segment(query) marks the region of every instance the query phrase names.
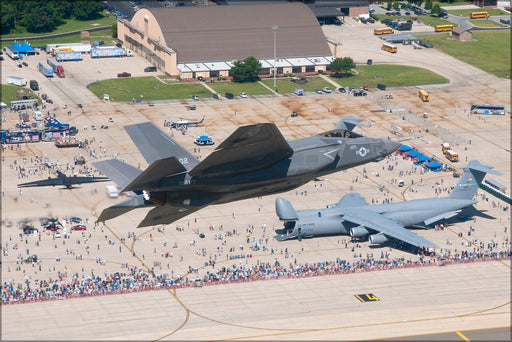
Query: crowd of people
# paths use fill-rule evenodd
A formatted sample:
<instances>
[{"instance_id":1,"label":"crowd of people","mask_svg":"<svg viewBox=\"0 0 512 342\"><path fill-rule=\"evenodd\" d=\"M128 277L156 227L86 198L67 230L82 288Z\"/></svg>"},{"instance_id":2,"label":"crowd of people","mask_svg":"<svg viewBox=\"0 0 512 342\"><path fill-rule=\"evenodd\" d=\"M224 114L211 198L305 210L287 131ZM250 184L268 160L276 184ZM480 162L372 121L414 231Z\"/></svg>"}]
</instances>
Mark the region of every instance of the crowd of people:
<instances>
[{"instance_id":1,"label":"crowd of people","mask_svg":"<svg viewBox=\"0 0 512 342\"><path fill-rule=\"evenodd\" d=\"M352 263L338 258L336 260L301 264L291 262L287 265L282 265L277 259L272 263L266 262L248 265L236 264L214 268L212 263L207 264L202 270L203 275L199 275L200 270L189 267L189 272L184 275L155 274L153 270L136 267L125 266L127 273L118 272L101 277L93 273L87 276L76 273L72 276L70 281L65 281L63 276L59 273L59 279L39 282L34 284L27 280L23 283L16 283L12 280L4 281L1 288L1 304L22 303L100 295L126 293L150 290L177 288L259 280L330 275L411 267L432 266L442 266L455 263L511 259L511 248L504 251L483 252L478 250L455 253L433 254L422 256L416 261L404 258L390 259L385 257L375 258L370 254L361 257Z\"/></svg>"}]
</instances>

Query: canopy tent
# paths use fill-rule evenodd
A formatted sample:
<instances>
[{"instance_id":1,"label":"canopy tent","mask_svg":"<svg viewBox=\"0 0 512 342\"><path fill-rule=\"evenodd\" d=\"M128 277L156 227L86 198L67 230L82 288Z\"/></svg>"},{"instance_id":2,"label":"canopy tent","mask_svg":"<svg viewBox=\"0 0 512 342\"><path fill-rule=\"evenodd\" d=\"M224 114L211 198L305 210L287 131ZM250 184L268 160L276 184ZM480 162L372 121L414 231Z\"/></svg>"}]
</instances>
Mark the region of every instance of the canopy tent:
<instances>
[{"instance_id":1,"label":"canopy tent","mask_svg":"<svg viewBox=\"0 0 512 342\"><path fill-rule=\"evenodd\" d=\"M415 150L411 150L413 151L408 152L408 154L411 158L416 157L418 157L424 155L420 152Z\"/></svg>"},{"instance_id":2,"label":"canopy tent","mask_svg":"<svg viewBox=\"0 0 512 342\"><path fill-rule=\"evenodd\" d=\"M437 162L433 161L434 162L431 162L424 164L427 169L434 172L438 172L442 170L442 164L441 164Z\"/></svg>"},{"instance_id":3,"label":"canopy tent","mask_svg":"<svg viewBox=\"0 0 512 342\"><path fill-rule=\"evenodd\" d=\"M401 151L399 152L404 152L412 150L412 147L407 145L401 145L399 150Z\"/></svg>"},{"instance_id":4,"label":"canopy tent","mask_svg":"<svg viewBox=\"0 0 512 342\"><path fill-rule=\"evenodd\" d=\"M418 165L425 162L429 162L432 161L432 158L423 155L416 157L416 159L415 164Z\"/></svg>"},{"instance_id":5,"label":"canopy tent","mask_svg":"<svg viewBox=\"0 0 512 342\"><path fill-rule=\"evenodd\" d=\"M19 43L15 42L11 47L15 50L20 54L22 54L31 55L36 54L36 50L26 42L22 43Z\"/></svg>"}]
</instances>

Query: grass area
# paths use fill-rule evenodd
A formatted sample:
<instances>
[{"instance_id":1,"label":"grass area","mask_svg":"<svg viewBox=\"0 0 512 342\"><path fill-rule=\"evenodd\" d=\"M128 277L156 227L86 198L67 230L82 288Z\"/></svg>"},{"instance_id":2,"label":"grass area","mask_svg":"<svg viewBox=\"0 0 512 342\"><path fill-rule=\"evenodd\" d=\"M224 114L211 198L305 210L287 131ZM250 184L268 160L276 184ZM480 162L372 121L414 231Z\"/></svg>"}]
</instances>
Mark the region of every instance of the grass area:
<instances>
[{"instance_id":1,"label":"grass area","mask_svg":"<svg viewBox=\"0 0 512 342\"><path fill-rule=\"evenodd\" d=\"M430 16L432 15L422 15L418 17L420 18L418 19L422 19L425 24L430 26L434 27L438 25L446 25L451 24L455 27L460 26L457 24L441 18Z\"/></svg>"},{"instance_id":2,"label":"grass area","mask_svg":"<svg viewBox=\"0 0 512 342\"><path fill-rule=\"evenodd\" d=\"M101 17L97 19L84 21L80 21L75 19L64 19L65 23L61 25L55 30L51 32L43 33L30 33L25 31L21 28L17 27L12 34L3 35L2 38L6 39L10 38L27 37L34 37L49 34L56 34L80 30L88 29L96 27L105 26L109 26L113 25L116 21L115 17L108 14L104 11Z\"/></svg>"},{"instance_id":3,"label":"grass area","mask_svg":"<svg viewBox=\"0 0 512 342\"><path fill-rule=\"evenodd\" d=\"M329 83L322 78L318 76L311 76L307 78L308 82L304 84L298 84L291 81L295 78L288 77L284 78L277 78L276 83L277 88L280 93L293 93L296 88L302 88L306 92L312 92L316 90L325 87L335 88ZM271 88L273 88L273 79L263 79L262 82Z\"/></svg>"},{"instance_id":4,"label":"grass area","mask_svg":"<svg viewBox=\"0 0 512 342\"><path fill-rule=\"evenodd\" d=\"M9 106L11 101L15 101L19 99L17 97L17 93L21 88L21 90L25 90L26 94L30 94L30 98L38 99L38 103L41 103L40 99L33 92L30 88L26 87L20 87L18 86L1 84L0 87L0 101L6 103L8 107ZM28 79L27 82L29 81Z\"/></svg>"},{"instance_id":5,"label":"grass area","mask_svg":"<svg viewBox=\"0 0 512 342\"><path fill-rule=\"evenodd\" d=\"M257 82L240 83L228 81L217 81L213 83L207 83L212 88L219 94L222 96L227 92L233 93L236 97L239 93L244 92L250 95L272 94L269 90Z\"/></svg>"},{"instance_id":6,"label":"grass area","mask_svg":"<svg viewBox=\"0 0 512 342\"><path fill-rule=\"evenodd\" d=\"M466 1L462 0L449 0L447 1L442 2L440 1L435 1L434 0L433 5L438 4L442 7L459 6L465 6L469 4Z\"/></svg>"},{"instance_id":7,"label":"grass area","mask_svg":"<svg viewBox=\"0 0 512 342\"><path fill-rule=\"evenodd\" d=\"M156 77L150 76L148 77L124 78L110 79L92 83L88 86L89 90L93 92L98 98L103 99L103 94L109 94L111 101L122 102L129 102L133 99L141 99L144 101L150 101L170 99L190 99L194 94L200 97L211 97L212 93L198 83L163 84Z\"/></svg>"},{"instance_id":8,"label":"grass area","mask_svg":"<svg viewBox=\"0 0 512 342\"><path fill-rule=\"evenodd\" d=\"M111 29L107 29L89 33L91 34L89 39L81 39L80 34L73 35L64 37L52 38L47 38L27 41L32 47L42 46L46 46L47 44L72 43L79 43L86 40L93 41L99 41L103 40L108 45L112 40L112 34ZM13 42L1 42L1 48L13 44Z\"/></svg>"},{"instance_id":9,"label":"grass area","mask_svg":"<svg viewBox=\"0 0 512 342\"><path fill-rule=\"evenodd\" d=\"M469 17L471 12L488 12L490 16L504 15L508 15L508 13L502 10L498 9L488 8L490 9L465 9L451 10L447 10L448 13L455 16ZM481 19L484 20L486 19Z\"/></svg>"},{"instance_id":10,"label":"grass area","mask_svg":"<svg viewBox=\"0 0 512 342\"><path fill-rule=\"evenodd\" d=\"M415 37L424 39L428 42L434 44L435 48L443 52L474 66L502 78L510 78L511 70L510 42L511 34L509 30L489 31L481 32L475 31L472 33L473 41L465 42L449 39L449 33L438 34L434 35L415 35Z\"/></svg>"},{"instance_id":11,"label":"grass area","mask_svg":"<svg viewBox=\"0 0 512 342\"><path fill-rule=\"evenodd\" d=\"M447 20L429 15L421 15L417 18L422 20L425 24L433 27L437 25L442 25L453 24L456 28L458 25ZM399 16L401 17L393 16L387 16L384 14L375 14L377 15L373 15L380 21L386 19L394 20L398 18L400 18L406 21L412 18L409 16ZM415 25L415 21L413 21L413 25ZM397 32L401 32L396 30L395 30ZM407 32L409 31L404 31Z\"/></svg>"},{"instance_id":12,"label":"grass area","mask_svg":"<svg viewBox=\"0 0 512 342\"><path fill-rule=\"evenodd\" d=\"M478 27L504 27L501 24L492 20L467 20L470 22L474 25Z\"/></svg>"},{"instance_id":13,"label":"grass area","mask_svg":"<svg viewBox=\"0 0 512 342\"><path fill-rule=\"evenodd\" d=\"M364 65L354 68L359 73L345 78L333 78L336 82L345 87L352 87L357 88L362 87L365 83L370 88L376 88L378 83L382 83L389 87L416 86L420 85L441 84L448 83L449 80L441 76L426 69L408 66L394 65Z\"/></svg>"}]
</instances>

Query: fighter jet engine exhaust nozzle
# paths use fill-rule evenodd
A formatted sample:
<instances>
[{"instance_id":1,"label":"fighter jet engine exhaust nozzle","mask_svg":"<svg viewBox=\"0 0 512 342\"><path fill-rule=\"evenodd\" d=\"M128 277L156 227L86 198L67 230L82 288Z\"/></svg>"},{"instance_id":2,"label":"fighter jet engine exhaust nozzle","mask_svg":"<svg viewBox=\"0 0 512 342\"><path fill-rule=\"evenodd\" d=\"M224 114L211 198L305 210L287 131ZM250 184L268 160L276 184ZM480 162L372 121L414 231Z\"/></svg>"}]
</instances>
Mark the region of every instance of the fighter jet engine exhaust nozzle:
<instances>
[{"instance_id":1,"label":"fighter jet engine exhaust nozzle","mask_svg":"<svg viewBox=\"0 0 512 342\"><path fill-rule=\"evenodd\" d=\"M165 192L151 192L143 191L143 195L145 200L150 203L158 205L163 205L165 202Z\"/></svg>"},{"instance_id":2,"label":"fighter jet engine exhaust nozzle","mask_svg":"<svg viewBox=\"0 0 512 342\"><path fill-rule=\"evenodd\" d=\"M384 234L380 233L378 234L376 234L370 235L369 240L370 243L375 244L382 244L387 242L388 240L388 239Z\"/></svg>"}]
</instances>

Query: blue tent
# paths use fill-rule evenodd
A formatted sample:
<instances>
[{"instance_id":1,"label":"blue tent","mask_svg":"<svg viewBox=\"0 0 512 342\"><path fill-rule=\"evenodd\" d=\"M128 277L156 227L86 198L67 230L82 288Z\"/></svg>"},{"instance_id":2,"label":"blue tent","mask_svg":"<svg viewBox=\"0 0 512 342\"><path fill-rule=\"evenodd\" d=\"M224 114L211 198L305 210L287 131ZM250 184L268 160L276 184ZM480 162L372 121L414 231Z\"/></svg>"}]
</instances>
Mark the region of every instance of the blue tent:
<instances>
[{"instance_id":1,"label":"blue tent","mask_svg":"<svg viewBox=\"0 0 512 342\"><path fill-rule=\"evenodd\" d=\"M20 54L26 54L30 55L32 54L36 54L36 50L31 46L27 43L19 43L15 42L12 46L12 48L18 52Z\"/></svg>"},{"instance_id":2,"label":"blue tent","mask_svg":"<svg viewBox=\"0 0 512 342\"><path fill-rule=\"evenodd\" d=\"M422 155L421 157L420 155L417 159L417 162L421 163L426 162L430 162L432 159L429 157Z\"/></svg>"},{"instance_id":3,"label":"blue tent","mask_svg":"<svg viewBox=\"0 0 512 342\"><path fill-rule=\"evenodd\" d=\"M415 150L413 150L408 153L410 157L416 157L423 156L422 153Z\"/></svg>"},{"instance_id":4,"label":"blue tent","mask_svg":"<svg viewBox=\"0 0 512 342\"><path fill-rule=\"evenodd\" d=\"M442 164L441 164L437 162L433 161L433 162L426 163L425 166L426 167L431 171L436 172L440 172L442 169Z\"/></svg>"},{"instance_id":5,"label":"blue tent","mask_svg":"<svg viewBox=\"0 0 512 342\"><path fill-rule=\"evenodd\" d=\"M412 150L412 147L407 145L401 145L400 150L399 148L400 152L404 152Z\"/></svg>"}]
</instances>

